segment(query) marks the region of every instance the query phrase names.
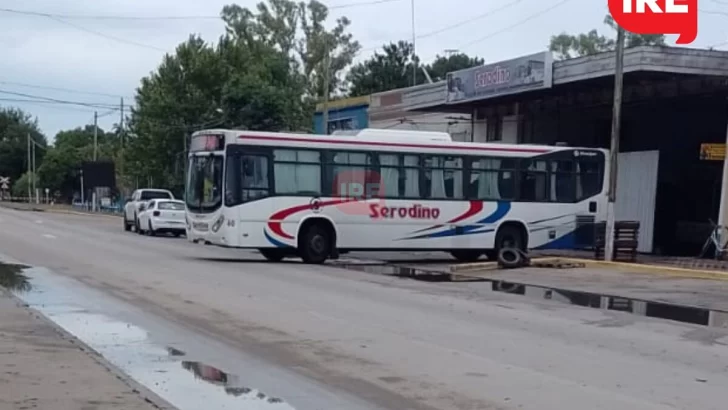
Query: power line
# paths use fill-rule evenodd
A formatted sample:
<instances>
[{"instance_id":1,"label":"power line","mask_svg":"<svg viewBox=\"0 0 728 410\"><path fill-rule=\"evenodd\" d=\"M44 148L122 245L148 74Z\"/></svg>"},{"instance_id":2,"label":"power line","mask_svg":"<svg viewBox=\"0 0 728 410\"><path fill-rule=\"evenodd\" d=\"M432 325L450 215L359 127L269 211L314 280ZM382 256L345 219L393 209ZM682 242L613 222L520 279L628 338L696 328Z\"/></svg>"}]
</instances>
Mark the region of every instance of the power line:
<instances>
[{"instance_id":1,"label":"power line","mask_svg":"<svg viewBox=\"0 0 728 410\"><path fill-rule=\"evenodd\" d=\"M421 35L416 37L416 39L420 39L433 36L441 33L447 31L457 28L461 27L462 25L470 23L484 18L511 7L523 1L524 0L514 0L500 7L493 9L481 14L455 23L451 25L447 26L441 28Z\"/></svg>"},{"instance_id":2,"label":"power line","mask_svg":"<svg viewBox=\"0 0 728 410\"><path fill-rule=\"evenodd\" d=\"M60 18L55 17L51 16L46 17L57 22L74 28L81 31L95 35L101 37L123 43L153 50L165 52L165 50L161 48L140 43L109 35L96 31L65 21Z\"/></svg>"},{"instance_id":3,"label":"power line","mask_svg":"<svg viewBox=\"0 0 728 410\"><path fill-rule=\"evenodd\" d=\"M493 32L483 37L476 39L465 44L457 48L461 49L480 42L517 27L543 15L565 4L572 0L563 0L539 12L533 14L511 25L499 30Z\"/></svg>"},{"instance_id":4,"label":"power line","mask_svg":"<svg viewBox=\"0 0 728 410\"><path fill-rule=\"evenodd\" d=\"M113 15L83 15L61 14L19 10L14 9L0 8L0 12L5 12L15 14L26 15L50 18L71 19L81 20L85 19L92 20L190 20L213 19L219 20L221 16L206 16L202 15L190 16L135 16Z\"/></svg>"},{"instance_id":5,"label":"power line","mask_svg":"<svg viewBox=\"0 0 728 410\"><path fill-rule=\"evenodd\" d=\"M116 108L114 104L100 103L93 103L74 101L67 100L63 100L35 95L10 91L0 90L0 94L5 94L28 98L40 100L51 103L74 105L84 106L94 108L103 108L105 109ZM37 102L42 102L40 101L34 101Z\"/></svg>"},{"instance_id":6,"label":"power line","mask_svg":"<svg viewBox=\"0 0 728 410\"><path fill-rule=\"evenodd\" d=\"M46 86L15 82L4 81L0 81L0 84L21 87L59 91L70 93L92 95L108 97L117 98L123 97L126 98L132 98L127 96L106 93L85 91L73 89L58 87Z\"/></svg>"},{"instance_id":7,"label":"power line","mask_svg":"<svg viewBox=\"0 0 728 410\"><path fill-rule=\"evenodd\" d=\"M500 7L487 11L484 13L462 20L441 28L415 36L415 40L426 38L461 27L461 26L490 16L515 5L523 1L524 0L514 0L508 3L507 3ZM378 50L381 46L377 46L360 50L358 54L364 53L365 52Z\"/></svg>"},{"instance_id":8,"label":"power line","mask_svg":"<svg viewBox=\"0 0 728 410\"><path fill-rule=\"evenodd\" d=\"M82 112L87 113L92 111L92 108L87 108L73 107L65 105L53 105L58 103L53 102L49 101L35 100L22 99L0 98L0 102L4 102L16 104L24 104L39 105L48 108L67 111Z\"/></svg>"}]
</instances>

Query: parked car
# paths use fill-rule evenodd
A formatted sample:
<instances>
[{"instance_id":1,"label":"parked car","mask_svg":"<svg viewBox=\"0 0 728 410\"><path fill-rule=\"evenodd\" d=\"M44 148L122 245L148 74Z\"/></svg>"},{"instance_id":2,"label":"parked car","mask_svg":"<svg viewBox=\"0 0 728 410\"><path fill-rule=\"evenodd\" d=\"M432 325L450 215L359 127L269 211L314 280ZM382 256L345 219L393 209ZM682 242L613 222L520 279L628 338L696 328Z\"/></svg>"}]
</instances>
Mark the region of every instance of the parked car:
<instances>
[{"instance_id":1,"label":"parked car","mask_svg":"<svg viewBox=\"0 0 728 410\"><path fill-rule=\"evenodd\" d=\"M139 232L139 222L138 218L142 205L147 202L154 199L160 199L175 200L174 196L171 191L160 189L139 189L134 192L129 200L124 206L123 223L125 231L130 231L132 226Z\"/></svg>"},{"instance_id":2,"label":"parked car","mask_svg":"<svg viewBox=\"0 0 728 410\"><path fill-rule=\"evenodd\" d=\"M178 237L186 232L185 207L185 203L179 200L161 199L155 199L147 202L138 216L138 233L152 236L169 233Z\"/></svg>"}]
</instances>

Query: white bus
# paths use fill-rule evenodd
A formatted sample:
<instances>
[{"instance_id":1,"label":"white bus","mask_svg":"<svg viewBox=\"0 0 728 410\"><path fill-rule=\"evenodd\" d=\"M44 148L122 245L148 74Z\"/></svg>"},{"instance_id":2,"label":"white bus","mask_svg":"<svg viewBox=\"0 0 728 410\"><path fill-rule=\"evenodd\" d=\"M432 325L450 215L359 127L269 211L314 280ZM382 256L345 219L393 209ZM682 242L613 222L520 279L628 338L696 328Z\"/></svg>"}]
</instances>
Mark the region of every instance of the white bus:
<instances>
[{"instance_id":1,"label":"white bus","mask_svg":"<svg viewBox=\"0 0 728 410\"><path fill-rule=\"evenodd\" d=\"M484 255L492 259L500 248L508 246L524 249L569 248L574 246L580 221L606 220L608 155L606 150L573 147L452 142L447 133L366 129L345 134L319 135L222 130L208 130L195 133L191 139L185 198L188 240L226 247L258 249L267 260L276 261L288 256L298 256L308 263L320 263L349 251L446 251L461 261L473 261Z\"/></svg>"}]
</instances>

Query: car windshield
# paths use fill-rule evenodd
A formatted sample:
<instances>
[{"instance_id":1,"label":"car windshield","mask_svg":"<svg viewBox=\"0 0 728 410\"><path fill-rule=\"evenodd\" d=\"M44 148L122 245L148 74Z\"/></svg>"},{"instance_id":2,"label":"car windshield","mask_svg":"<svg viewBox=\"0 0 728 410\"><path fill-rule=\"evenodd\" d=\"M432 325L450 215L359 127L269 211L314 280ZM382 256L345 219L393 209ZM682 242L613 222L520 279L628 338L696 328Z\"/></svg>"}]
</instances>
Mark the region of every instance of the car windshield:
<instances>
[{"instance_id":1,"label":"car windshield","mask_svg":"<svg viewBox=\"0 0 728 410\"><path fill-rule=\"evenodd\" d=\"M201 213L214 211L222 205L222 181L223 157L219 155L208 155L197 155L190 157L188 171L185 199L187 207L192 211Z\"/></svg>"},{"instance_id":2,"label":"car windshield","mask_svg":"<svg viewBox=\"0 0 728 410\"><path fill-rule=\"evenodd\" d=\"M140 198L141 201L148 201L154 199L167 199L171 198L171 194L169 192L163 191L142 191Z\"/></svg>"},{"instance_id":3,"label":"car windshield","mask_svg":"<svg viewBox=\"0 0 728 410\"><path fill-rule=\"evenodd\" d=\"M161 210L185 210L185 206L183 203L177 202L159 202L158 205L158 209Z\"/></svg>"}]
</instances>

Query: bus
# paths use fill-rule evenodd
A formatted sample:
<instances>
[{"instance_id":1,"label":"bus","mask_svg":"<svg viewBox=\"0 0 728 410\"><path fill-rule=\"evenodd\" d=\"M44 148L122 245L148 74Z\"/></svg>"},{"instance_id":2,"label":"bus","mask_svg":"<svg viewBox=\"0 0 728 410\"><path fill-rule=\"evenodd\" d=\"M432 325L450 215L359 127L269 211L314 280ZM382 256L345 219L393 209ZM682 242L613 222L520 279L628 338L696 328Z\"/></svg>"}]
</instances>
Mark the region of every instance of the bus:
<instances>
[{"instance_id":1,"label":"bus","mask_svg":"<svg viewBox=\"0 0 728 410\"><path fill-rule=\"evenodd\" d=\"M608 162L608 150L559 146L453 142L448 133L379 129L339 132L332 135L320 135L213 129L193 133L190 142L185 194L187 238L191 241L227 247L256 249L269 261L279 261L288 256L300 257L304 262L318 264L352 251L445 251L461 262L475 261L484 256L493 259L500 248L509 247L525 250L574 248L581 228L606 219Z\"/></svg>"}]
</instances>

